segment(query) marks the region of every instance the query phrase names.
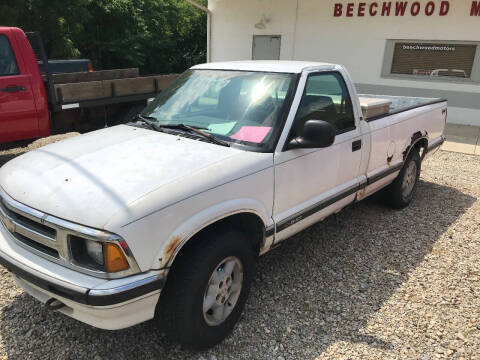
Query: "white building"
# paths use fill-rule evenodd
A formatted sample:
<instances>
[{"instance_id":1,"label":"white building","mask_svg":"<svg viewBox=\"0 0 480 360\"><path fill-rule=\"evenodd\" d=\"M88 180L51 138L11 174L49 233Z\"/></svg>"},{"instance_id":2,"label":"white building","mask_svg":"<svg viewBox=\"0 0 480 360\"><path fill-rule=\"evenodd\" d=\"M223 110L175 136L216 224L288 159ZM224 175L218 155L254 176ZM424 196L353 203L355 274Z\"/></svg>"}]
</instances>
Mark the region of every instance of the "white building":
<instances>
[{"instance_id":1,"label":"white building","mask_svg":"<svg viewBox=\"0 0 480 360\"><path fill-rule=\"evenodd\" d=\"M344 64L350 72L360 92L368 92L380 94L440 97L449 99L449 122L465 124L480 125L480 1L464 0L375 1L365 0L209 0L210 20L210 61L254 59L311 60Z\"/></svg>"}]
</instances>

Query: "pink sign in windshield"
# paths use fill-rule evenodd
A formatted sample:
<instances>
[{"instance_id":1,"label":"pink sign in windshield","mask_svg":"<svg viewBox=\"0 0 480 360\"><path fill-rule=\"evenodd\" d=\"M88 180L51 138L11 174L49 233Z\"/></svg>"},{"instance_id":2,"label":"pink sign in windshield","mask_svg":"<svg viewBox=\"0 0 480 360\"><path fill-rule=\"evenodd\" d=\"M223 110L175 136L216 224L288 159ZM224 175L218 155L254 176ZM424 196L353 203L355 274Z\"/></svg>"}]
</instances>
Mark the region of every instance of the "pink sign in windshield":
<instances>
[{"instance_id":1,"label":"pink sign in windshield","mask_svg":"<svg viewBox=\"0 0 480 360\"><path fill-rule=\"evenodd\" d=\"M272 127L258 126L243 126L238 132L230 137L230 138L238 140L251 142L255 143L259 143L263 141L267 135L271 128Z\"/></svg>"}]
</instances>

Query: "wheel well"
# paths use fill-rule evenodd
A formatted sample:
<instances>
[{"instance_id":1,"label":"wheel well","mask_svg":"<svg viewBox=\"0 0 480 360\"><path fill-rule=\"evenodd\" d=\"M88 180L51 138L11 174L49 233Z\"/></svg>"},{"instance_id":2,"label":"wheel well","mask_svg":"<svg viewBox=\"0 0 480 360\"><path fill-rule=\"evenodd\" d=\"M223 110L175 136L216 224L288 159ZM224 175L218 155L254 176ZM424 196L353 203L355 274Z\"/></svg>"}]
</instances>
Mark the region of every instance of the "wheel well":
<instances>
[{"instance_id":1,"label":"wheel well","mask_svg":"<svg viewBox=\"0 0 480 360\"><path fill-rule=\"evenodd\" d=\"M411 143L406 149L404 153L404 160L408 157L409 153L414 149L419 151L420 156L422 160L425 156L428 148L428 139L419 132L418 132L411 136Z\"/></svg>"},{"instance_id":2,"label":"wheel well","mask_svg":"<svg viewBox=\"0 0 480 360\"><path fill-rule=\"evenodd\" d=\"M226 229L235 229L243 233L248 241L247 245L251 247L254 252L258 254L265 239L265 225L262 219L254 213L245 212L243 213L234 214L218 220L202 229L193 236L183 245L178 253L173 260L172 267L176 260L180 257L182 253L194 244L200 241L209 235L217 233Z\"/></svg>"},{"instance_id":3,"label":"wheel well","mask_svg":"<svg viewBox=\"0 0 480 360\"><path fill-rule=\"evenodd\" d=\"M428 140L425 138L420 138L415 144L414 142L413 148L417 150L418 150L421 159L423 160L424 156L425 157L428 147Z\"/></svg>"}]
</instances>

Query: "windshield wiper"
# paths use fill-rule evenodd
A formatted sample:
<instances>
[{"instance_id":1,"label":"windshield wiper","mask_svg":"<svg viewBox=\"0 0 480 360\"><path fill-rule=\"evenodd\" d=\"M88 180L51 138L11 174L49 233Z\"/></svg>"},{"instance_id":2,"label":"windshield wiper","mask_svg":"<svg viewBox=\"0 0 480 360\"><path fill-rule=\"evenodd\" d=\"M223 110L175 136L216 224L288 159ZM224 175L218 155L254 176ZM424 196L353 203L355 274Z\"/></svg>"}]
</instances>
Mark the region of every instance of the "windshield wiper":
<instances>
[{"instance_id":1,"label":"windshield wiper","mask_svg":"<svg viewBox=\"0 0 480 360\"><path fill-rule=\"evenodd\" d=\"M132 120L140 121L145 123L149 125L153 124L151 123L158 120L155 117L142 115L141 114L137 114Z\"/></svg>"},{"instance_id":2,"label":"windshield wiper","mask_svg":"<svg viewBox=\"0 0 480 360\"><path fill-rule=\"evenodd\" d=\"M194 133L206 139L210 142L219 145L223 146L230 147L230 143L221 140L216 138L212 135L201 130L208 130L204 127L186 125L182 123L178 124L156 124L157 119L154 117L138 114L134 119L142 121L145 124L151 129L159 132L163 132L163 129L175 129L186 130Z\"/></svg>"},{"instance_id":3,"label":"windshield wiper","mask_svg":"<svg viewBox=\"0 0 480 360\"><path fill-rule=\"evenodd\" d=\"M143 127L147 127L151 129L157 131L161 131L155 127L154 122L158 120L157 119L153 117L149 116L145 116L140 114L137 114L132 120L131 125ZM142 122L142 125L138 124ZM143 126L143 124L145 125L147 126Z\"/></svg>"},{"instance_id":4,"label":"windshield wiper","mask_svg":"<svg viewBox=\"0 0 480 360\"><path fill-rule=\"evenodd\" d=\"M173 129L180 129L197 130L208 130L208 128L204 127L190 125L186 125L186 124L181 123L179 124L155 124L158 126L162 128Z\"/></svg>"},{"instance_id":5,"label":"windshield wiper","mask_svg":"<svg viewBox=\"0 0 480 360\"><path fill-rule=\"evenodd\" d=\"M175 129L186 130L194 133L210 141L209 142L228 147L230 147L230 143L222 140L218 139L211 134L201 130L207 130L207 128L194 126L186 125L182 123L178 124L165 124L163 125L150 123L151 126L156 128L157 131L161 131L161 129Z\"/></svg>"},{"instance_id":6,"label":"windshield wiper","mask_svg":"<svg viewBox=\"0 0 480 360\"><path fill-rule=\"evenodd\" d=\"M150 116L146 116L141 114L137 114L135 118L136 119L142 120L143 121L147 120L152 121L157 121L157 118Z\"/></svg>"}]
</instances>

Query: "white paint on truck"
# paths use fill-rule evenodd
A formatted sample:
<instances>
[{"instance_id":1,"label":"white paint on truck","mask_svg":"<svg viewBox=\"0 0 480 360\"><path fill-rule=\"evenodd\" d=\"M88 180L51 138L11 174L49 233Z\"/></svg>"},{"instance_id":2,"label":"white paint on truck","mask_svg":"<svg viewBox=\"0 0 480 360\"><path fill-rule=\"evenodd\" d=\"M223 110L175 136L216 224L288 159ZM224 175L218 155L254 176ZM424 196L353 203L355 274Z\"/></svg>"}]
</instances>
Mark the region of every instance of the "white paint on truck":
<instances>
[{"instance_id":1,"label":"white paint on truck","mask_svg":"<svg viewBox=\"0 0 480 360\"><path fill-rule=\"evenodd\" d=\"M306 62L249 61L199 65L192 68L187 76L207 70L210 77L230 71L244 73L289 74L293 80L290 102L285 94L285 116L280 126L278 139L270 151L256 151L233 141L229 147L209 142L192 132L156 132L154 128L122 125L79 136L29 152L7 163L0 171L2 226L0 230L0 262L12 271L25 290L43 302L53 299L67 306L60 310L72 317L101 328L120 329L151 318L169 271L183 247L203 229L235 214L252 214L261 225L258 253L263 254L280 242L310 225L388 185L397 177L411 150L428 155L442 143L446 116L446 101L435 99L412 101L416 106L402 108L374 119L363 119L356 91L348 72L340 65ZM288 148L302 98L310 95L306 89L308 80L313 74L335 74L345 85L353 107L354 126L337 133L331 146L312 148ZM86 268L71 260L73 249L64 252L58 238L67 233L67 242L74 236L120 245L130 268L119 275ZM56 231L57 244L48 242L50 227ZM59 258L47 252L59 250ZM336 106L346 106L343 99Z\"/></svg>"}]
</instances>

